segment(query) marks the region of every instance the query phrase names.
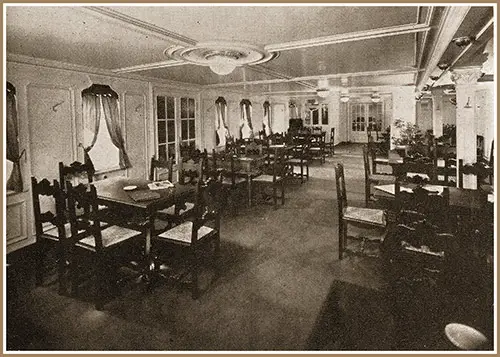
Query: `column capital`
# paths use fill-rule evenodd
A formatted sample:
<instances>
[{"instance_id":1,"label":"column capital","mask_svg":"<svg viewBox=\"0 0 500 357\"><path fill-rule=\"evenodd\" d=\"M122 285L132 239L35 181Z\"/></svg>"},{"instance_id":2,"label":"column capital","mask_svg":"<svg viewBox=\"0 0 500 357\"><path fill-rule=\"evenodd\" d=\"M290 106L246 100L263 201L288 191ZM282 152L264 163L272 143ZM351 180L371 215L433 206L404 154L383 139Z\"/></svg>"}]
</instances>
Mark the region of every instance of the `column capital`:
<instances>
[{"instance_id":1,"label":"column capital","mask_svg":"<svg viewBox=\"0 0 500 357\"><path fill-rule=\"evenodd\" d=\"M468 67L466 68L462 68L454 69L451 73L451 78L456 85L465 85L476 84L478 79L483 75L479 67Z\"/></svg>"}]
</instances>

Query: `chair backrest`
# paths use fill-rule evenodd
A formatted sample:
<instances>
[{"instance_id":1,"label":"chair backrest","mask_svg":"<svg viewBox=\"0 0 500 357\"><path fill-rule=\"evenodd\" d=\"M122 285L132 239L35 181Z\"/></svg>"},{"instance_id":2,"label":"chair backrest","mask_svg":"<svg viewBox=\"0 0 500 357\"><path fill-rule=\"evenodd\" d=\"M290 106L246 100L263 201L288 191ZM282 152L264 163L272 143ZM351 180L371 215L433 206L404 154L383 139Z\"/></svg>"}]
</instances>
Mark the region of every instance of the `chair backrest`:
<instances>
[{"instance_id":1,"label":"chair backrest","mask_svg":"<svg viewBox=\"0 0 500 357\"><path fill-rule=\"evenodd\" d=\"M484 179L493 175L493 168L486 164L482 163L464 164L462 159L458 159L458 186L463 189L463 175L475 175L477 182L477 188L480 188L480 184L483 183Z\"/></svg>"},{"instance_id":2,"label":"chair backrest","mask_svg":"<svg viewBox=\"0 0 500 357\"><path fill-rule=\"evenodd\" d=\"M79 238L91 235L94 237L96 250L101 250L103 247L101 231L101 226L98 211L97 192L95 186L80 184L74 186L68 181L67 189L69 221L71 228L71 234L75 244ZM79 210L83 210L84 214L79 213Z\"/></svg>"},{"instance_id":3,"label":"chair backrest","mask_svg":"<svg viewBox=\"0 0 500 357\"><path fill-rule=\"evenodd\" d=\"M222 185L220 181L210 179L205 183L201 184L197 191L197 196L194 211L195 209L195 215L193 223L191 242L192 244L196 244L198 237L198 231L201 226L212 226L218 233L220 230L220 216L222 208L222 204L223 200Z\"/></svg>"},{"instance_id":4,"label":"chair backrest","mask_svg":"<svg viewBox=\"0 0 500 357\"><path fill-rule=\"evenodd\" d=\"M347 204L347 198L345 181L344 168L343 164L339 163L335 169L336 188L337 192L338 210L340 220L343 216L343 211Z\"/></svg>"},{"instance_id":5,"label":"chair backrest","mask_svg":"<svg viewBox=\"0 0 500 357\"><path fill-rule=\"evenodd\" d=\"M163 160L165 159L157 159L153 156L150 163L150 168L149 181L158 181L169 180L171 183L173 179L173 160L171 159Z\"/></svg>"},{"instance_id":6,"label":"chair backrest","mask_svg":"<svg viewBox=\"0 0 500 357\"><path fill-rule=\"evenodd\" d=\"M333 146L335 139L335 129L333 126L330 130L330 142Z\"/></svg>"},{"instance_id":7,"label":"chair backrest","mask_svg":"<svg viewBox=\"0 0 500 357\"><path fill-rule=\"evenodd\" d=\"M405 162L400 164L396 164L392 165L394 175L399 178L403 181L417 183L431 183L435 182L436 176L436 168L433 162Z\"/></svg>"},{"instance_id":8,"label":"chair backrest","mask_svg":"<svg viewBox=\"0 0 500 357\"><path fill-rule=\"evenodd\" d=\"M438 159L437 156L434 156L434 163L436 170L436 178L435 183L441 185L456 186L457 182L457 175L456 160L447 158L442 159ZM440 163L444 163L444 166L439 165Z\"/></svg>"},{"instance_id":9,"label":"chair backrest","mask_svg":"<svg viewBox=\"0 0 500 357\"><path fill-rule=\"evenodd\" d=\"M263 148L262 144L258 144L254 141L250 141L252 142L246 144L245 147L245 156L262 156L263 152Z\"/></svg>"},{"instance_id":10,"label":"chair backrest","mask_svg":"<svg viewBox=\"0 0 500 357\"><path fill-rule=\"evenodd\" d=\"M203 160L196 161L192 159L186 161L180 160L178 165L179 179L179 184L194 184L203 178Z\"/></svg>"},{"instance_id":11,"label":"chair backrest","mask_svg":"<svg viewBox=\"0 0 500 357\"><path fill-rule=\"evenodd\" d=\"M36 233L38 236L42 234L44 225L50 223L59 228L58 229L59 237L65 232L63 226L66 219L65 214L65 208L66 206L63 193L57 180L53 180L52 184L46 179L39 181L34 177L31 177L32 188L33 206Z\"/></svg>"},{"instance_id":12,"label":"chair backrest","mask_svg":"<svg viewBox=\"0 0 500 357\"><path fill-rule=\"evenodd\" d=\"M95 171L93 164L89 161L83 163L76 161L67 166L63 162L59 162L59 181L62 189L65 190L67 189L66 181L76 179L80 182L79 178L85 176L87 183L93 182Z\"/></svg>"}]
</instances>

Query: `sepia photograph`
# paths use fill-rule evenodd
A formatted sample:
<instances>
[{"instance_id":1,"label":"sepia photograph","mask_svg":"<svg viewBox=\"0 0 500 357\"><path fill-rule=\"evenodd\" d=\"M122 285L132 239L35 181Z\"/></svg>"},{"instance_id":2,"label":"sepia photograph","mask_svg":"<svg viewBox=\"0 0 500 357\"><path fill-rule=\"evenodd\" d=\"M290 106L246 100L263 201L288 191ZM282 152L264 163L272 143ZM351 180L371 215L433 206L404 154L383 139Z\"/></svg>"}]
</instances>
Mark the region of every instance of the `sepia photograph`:
<instances>
[{"instance_id":1,"label":"sepia photograph","mask_svg":"<svg viewBox=\"0 0 500 357\"><path fill-rule=\"evenodd\" d=\"M496 124L496 3L148 3L28 3L3 3L4 139L3 354L33 354L91 352L146 354L195 353L399 353L497 353L495 178Z\"/></svg>"}]
</instances>

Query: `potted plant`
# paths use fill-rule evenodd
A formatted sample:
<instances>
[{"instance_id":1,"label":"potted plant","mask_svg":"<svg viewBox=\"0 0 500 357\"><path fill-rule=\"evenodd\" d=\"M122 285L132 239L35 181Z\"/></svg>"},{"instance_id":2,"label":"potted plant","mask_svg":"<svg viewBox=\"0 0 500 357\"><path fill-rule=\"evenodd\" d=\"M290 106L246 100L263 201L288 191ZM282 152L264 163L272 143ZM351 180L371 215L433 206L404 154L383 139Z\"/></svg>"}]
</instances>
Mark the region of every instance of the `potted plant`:
<instances>
[{"instance_id":1,"label":"potted plant","mask_svg":"<svg viewBox=\"0 0 500 357\"><path fill-rule=\"evenodd\" d=\"M399 136L393 136L392 139L396 149L400 155L404 157L413 155L418 154L422 155L422 148L425 147L425 141L424 136L417 125L404 121L398 118L393 125L399 130Z\"/></svg>"}]
</instances>

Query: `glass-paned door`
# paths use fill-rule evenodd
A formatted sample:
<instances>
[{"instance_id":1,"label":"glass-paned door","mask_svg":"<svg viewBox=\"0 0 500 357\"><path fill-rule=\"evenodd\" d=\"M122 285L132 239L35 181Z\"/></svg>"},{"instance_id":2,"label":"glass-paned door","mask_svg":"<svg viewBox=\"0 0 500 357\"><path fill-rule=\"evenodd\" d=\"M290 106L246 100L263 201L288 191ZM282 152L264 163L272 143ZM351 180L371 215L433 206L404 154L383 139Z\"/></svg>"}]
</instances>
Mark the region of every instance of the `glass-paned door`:
<instances>
[{"instance_id":1,"label":"glass-paned door","mask_svg":"<svg viewBox=\"0 0 500 357\"><path fill-rule=\"evenodd\" d=\"M377 131L379 132L383 129L384 121L383 102L378 103L351 103L349 106L349 140L353 142L368 142L368 134L370 130L375 137Z\"/></svg>"},{"instance_id":2,"label":"glass-paned door","mask_svg":"<svg viewBox=\"0 0 500 357\"><path fill-rule=\"evenodd\" d=\"M157 95L156 100L156 115L157 119L156 124L157 136L157 156L161 159L171 158L177 160L178 153L180 152L180 145L189 145L195 147L196 143L196 102L194 98L163 95Z\"/></svg>"}]
</instances>

